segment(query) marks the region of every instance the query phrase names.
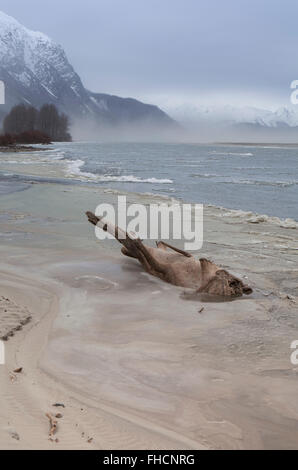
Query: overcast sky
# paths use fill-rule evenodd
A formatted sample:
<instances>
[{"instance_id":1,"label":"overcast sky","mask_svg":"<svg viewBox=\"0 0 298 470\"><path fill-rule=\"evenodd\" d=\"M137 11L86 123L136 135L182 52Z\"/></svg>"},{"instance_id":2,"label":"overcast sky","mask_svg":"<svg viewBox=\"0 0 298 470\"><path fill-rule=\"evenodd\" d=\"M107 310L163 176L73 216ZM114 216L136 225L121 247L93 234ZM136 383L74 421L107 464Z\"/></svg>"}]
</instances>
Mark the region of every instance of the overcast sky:
<instances>
[{"instance_id":1,"label":"overcast sky","mask_svg":"<svg viewBox=\"0 0 298 470\"><path fill-rule=\"evenodd\" d=\"M290 82L298 77L298 0L75 0L1 0L0 9L19 20L29 28L42 31L64 46L69 59L81 77L86 87L94 91L135 97L156 102L161 105L167 102L194 101L206 104L225 103L265 106L289 105Z\"/></svg>"}]
</instances>

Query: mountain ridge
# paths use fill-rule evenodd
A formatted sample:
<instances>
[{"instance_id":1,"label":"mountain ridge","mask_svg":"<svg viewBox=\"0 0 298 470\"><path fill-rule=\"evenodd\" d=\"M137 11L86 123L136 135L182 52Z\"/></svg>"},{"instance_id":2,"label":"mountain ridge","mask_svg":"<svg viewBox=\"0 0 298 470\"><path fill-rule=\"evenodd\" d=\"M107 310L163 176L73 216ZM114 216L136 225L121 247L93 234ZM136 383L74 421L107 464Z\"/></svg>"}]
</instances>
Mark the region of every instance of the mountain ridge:
<instances>
[{"instance_id":1,"label":"mountain ridge","mask_svg":"<svg viewBox=\"0 0 298 470\"><path fill-rule=\"evenodd\" d=\"M54 104L71 118L72 122L83 121L92 123L95 128L123 125L137 128L141 125L159 129L173 129L179 125L157 106L146 104L132 98L122 98L114 95L92 92L85 88L78 74L69 62L63 48L43 33L30 30L13 18L0 11L0 78L5 84L6 104L1 106L0 116L9 111L12 106L21 103L39 107L46 103Z\"/></svg>"}]
</instances>

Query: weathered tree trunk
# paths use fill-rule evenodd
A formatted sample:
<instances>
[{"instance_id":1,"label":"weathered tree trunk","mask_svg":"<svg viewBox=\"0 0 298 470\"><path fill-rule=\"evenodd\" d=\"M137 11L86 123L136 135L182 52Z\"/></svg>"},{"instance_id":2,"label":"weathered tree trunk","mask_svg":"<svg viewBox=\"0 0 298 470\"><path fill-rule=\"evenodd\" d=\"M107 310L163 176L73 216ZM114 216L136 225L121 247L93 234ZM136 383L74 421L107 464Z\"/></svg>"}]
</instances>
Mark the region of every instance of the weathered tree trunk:
<instances>
[{"instance_id":1,"label":"weathered tree trunk","mask_svg":"<svg viewBox=\"0 0 298 470\"><path fill-rule=\"evenodd\" d=\"M163 273L165 275L166 267L156 260L154 256L150 253L149 249L145 246L139 238L132 237L134 236L126 232L117 226L115 226L111 223L102 218L97 217L97 216L90 212L86 212L89 222L114 236L123 246L122 251L124 255L138 259L147 271L151 274L156 275L159 277L164 278Z\"/></svg>"},{"instance_id":2,"label":"weathered tree trunk","mask_svg":"<svg viewBox=\"0 0 298 470\"><path fill-rule=\"evenodd\" d=\"M123 246L121 251L124 255L138 259L147 272L165 281L178 286L195 288L197 292L202 292L214 295L229 296L240 296L243 294L249 294L253 291L249 286L245 285L242 281L226 271L222 269L214 263L204 258L197 260L189 253L172 246L162 241L157 243L157 248L147 247L140 239L105 220L101 217L98 217L90 212L86 212L89 222L114 236Z\"/></svg>"}]
</instances>

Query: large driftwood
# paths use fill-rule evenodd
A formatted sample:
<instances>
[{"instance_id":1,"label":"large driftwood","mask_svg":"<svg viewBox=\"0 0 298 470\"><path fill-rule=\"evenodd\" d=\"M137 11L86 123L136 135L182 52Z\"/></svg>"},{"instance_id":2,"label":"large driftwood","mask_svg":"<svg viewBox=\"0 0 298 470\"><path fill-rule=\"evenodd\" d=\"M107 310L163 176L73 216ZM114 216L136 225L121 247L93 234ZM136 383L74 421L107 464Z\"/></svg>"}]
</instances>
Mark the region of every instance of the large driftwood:
<instances>
[{"instance_id":1,"label":"large driftwood","mask_svg":"<svg viewBox=\"0 0 298 470\"><path fill-rule=\"evenodd\" d=\"M102 218L98 217L91 212L87 212L86 214L90 223L113 235L123 246L121 251L125 255L139 260L146 272L167 282L178 286L195 288L198 292L224 296L239 296L251 294L253 290L239 279L218 266L214 263L204 258L197 260L189 253L172 246L164 242L158 242L156 248L147 246L139 239L121 229Z\"/></svg>"}]
</instances>

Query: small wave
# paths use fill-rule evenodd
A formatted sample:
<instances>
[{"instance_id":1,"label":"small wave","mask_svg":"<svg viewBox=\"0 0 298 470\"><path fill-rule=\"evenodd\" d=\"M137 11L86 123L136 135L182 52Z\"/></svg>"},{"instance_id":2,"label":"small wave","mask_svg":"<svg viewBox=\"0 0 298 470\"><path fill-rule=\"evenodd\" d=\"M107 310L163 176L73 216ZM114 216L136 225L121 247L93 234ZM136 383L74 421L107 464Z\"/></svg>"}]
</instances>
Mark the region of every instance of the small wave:
<instances>
[{"instance_id":1,"label":"small wave","mask_svg":"<svg viewBox=\"0 0 298 470\"><path fill-rule=\"evenodd\" d=\"M126 182L141 183L164 184L171 184L174 182L169 179L158 179L153 177L151 178L142 178L131 175L114 176L110 175L98 175L93 173L81 171L81 169L86 163L82 160L79 159L74 161L68 160L64 160L68 163L68 167L66 172L68 176L73 177L77 177L82 180L90 180L100 182Z\"/></svg>"},{"instance_id":2,"label":"small wave","mask_svg":"<svg viewBox=\"0 0 298 470\"><path fill-rule=\"evenodd\" d=\"M76 175L84 176L90 178L94 177L95 175L91 173L81 171L81 167L85 165L85 163L84 161L79 159L77 160L71 160L65 159L64 161L66 162L68 166L67 167L66 174L69 176L78 176Z\"/></svg>"},{"instance_id":3,"label":"small wave","mask_svg":"<svg viewBox=\"0 0 298 470\"><path fill-rule=\"evenodd\" d=\"M102 175L104 176L97 177L99 181L116 182L131 182L142 183L163 184L173 184L173 181L169 179L158 179L153 177L151 178L144 179L130 175L116 176Z\"/></svg>"},{"instance_id":4,"label":"small wave","mask_svg":"<svg viewBox=\"0 0 298 470\"><path fill-rule=\"evenodd\" d=\"M249 152L242 152L244 153L238 152L224 152L212 151L214 152L210 152L214 155L232 156L254 156L254 154Z\"/></svg>"},{"instance_id":5,"label":"small wave","mask_svg":"<svg viewBox=\"0 0 298 470\"><path fill-rule=\"evenodd\" d=\"M133 193L129 192L125 192L110 188L106 188L103 192L109 194L121 195L125 194L129 195L134 194L138 197L141 197L143 201L145 199L149 201L151 200L163 203L167 203L168 205L179 204L182 202L171 196L163 194L157 193L146 192L142 193L135 192Z\"/></svg>"},{"instance_id":6,"label":"small wave","mask_svg":"<svg viewBox=\"0 0 298 470\"><path fill-rule=\"evenodd\" d=\"M11 164L26 165L34 165L46 163L50 163L49 162L48 160L20 160L18 161L12 160L4 162L7 164Z\"/></svg>"},{"instance_id":7,"label":"small wave","mask_svg":"<svg viewBox=\"0 0 298 470\"><path fill-rule=\"evenodd\" d=\"M270 186L277 187L288 187L293 186L298 184L298 180L286 181L272 181L252 180L242 180L232 179L230 180L224 181L220 181L219 183L224 184L228 184L249 185Z\"/></svg>"},{"instance_id":8,"label":"small wave","mask_svg":"<svg viewBox=\"0 0 298 470\"><path fill-rule=\"evenodd\" d=\"M270 170L273 168L266 166L268 167L260 167L254 166L251 166L247 167L233 167L233 170L237 170L241 171L246 170Z\"/></svg>"},{"instance_id":9,"label":"small wave","mask_svg":"<svg viewBox=\"0 0 298 470\"><path fill-rule=\"evenodd\" d=\"M171 202L174 198L167 195L156 193L146 192L144 193L138 193L139 195L148 197L153 198L167 200L171 200Z\"/></svg>"},{"instance_id":10,"label":"small wave","mask_svg":"<svg viewBox=\"0 0 298 470\"><path fill-rule=\"evenodd\" d=\"M189 175L192 177L205 178L224 177L223 175L209 173L205 173L201 174L197 173L198 174L193 174Z\"/></svg>"},{"instance_id":11,"label":"small wave","mask_svg":"<svg viewBox=\"0 0 298 470\"><path fill-rule=\"evenodd\" d=\"M236 210L231 209L231 210L220 208L224 212L220 215L223 217L240 219L241 221L253 224L257 224L267 222L276 225L283 228L292 229L298 229L298 221L291 218L281 219L277 217L254 213L250 211Z\"/></svg>"},{"instance_id":12,"label":"small wave","mask_svg":"<svg viewBox=\"0 0 298 470\"><path fill-rule=\"evenodd\" d=\"M258 180L232 179L226 179L227 177L226 175L222 175L213 173L198 173L189 175L192 177L199 178L220 178L225 180L216 181L221 184L250 185L270 186L287 187L293 186L298 184L298 180L284 181L274 181L262 180Z\"/></svg>"},{"instance_id":13,"label":"small wave","mask_svg":"<svg viewBox=\"0 0 298 470\"><path fill-rule=\"evenodd\" d=\"M60 160L64 159L65 153L66 152L56 152L55 154L50 156L49 159Z\"/></svg>"}]
</instances>

